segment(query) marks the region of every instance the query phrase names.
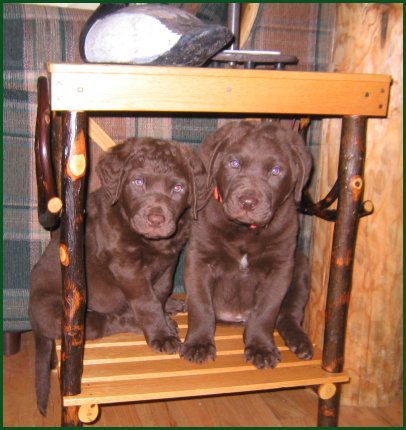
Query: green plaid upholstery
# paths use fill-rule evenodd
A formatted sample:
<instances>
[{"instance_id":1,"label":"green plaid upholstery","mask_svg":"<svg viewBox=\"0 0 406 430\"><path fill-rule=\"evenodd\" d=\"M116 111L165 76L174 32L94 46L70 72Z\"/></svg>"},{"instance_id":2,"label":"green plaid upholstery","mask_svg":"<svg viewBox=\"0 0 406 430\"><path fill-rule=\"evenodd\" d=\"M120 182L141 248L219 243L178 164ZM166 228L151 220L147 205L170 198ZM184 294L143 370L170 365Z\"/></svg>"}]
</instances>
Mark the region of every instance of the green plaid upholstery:
<instances>
[{"instance_id":1,"label":"green plaid upholstery","mask_svg":"<svg viewBox=\"0 0 406 430\"><path fill-rule=\"evenodd\" d=\"M45 73L45 62L79 61L79 54L75 46L79 31L90 13L79 11L66 11L62 9L27 6L16 4L3 4L3 204L3 330L21 331L30 329L27 313L28 297L28 278L30 269L40 257L49 239L49 233L42 229L38 222L36 202L37 201L33 144L35 131L37 78Z\"/></svg>"},{"instance_id":2,"label":"green plaid upholstery","mask_svg":"<svg viewBox=\"0 0 406 430\"><path fill-rule=\"evenodd\" d=\"M293 55L299 58L299 64L293 68L289 65L289 70L317 71L327 69L331 49L332 33L334 28L335 12L335 5L323 3L275 3L269 4L261 3L254 27L243 49L275 50L288 55Z\"/></svg>"},{"instance_id":3,"label":"green plaid upholstery","mask_svg":"<svg viewBox=\"0 0 406 430\"><path fill-rule=\"evenodd\" d=\"M3 4L3 239L3 331L22 331L31 329L27 313L29 272L42 253L49 240L49 233L38 224L34 155L34 139L37 97L36 92L37 77L46 74L45 62L64 62L81 63L78 48L79 33L91 12L81 10L18 4ZM334 17L334 6L326 4L269 4L262 4L255 27L245 47L260 49L279 49L286 53L298 56L301 61L296 69L309 70L324 70L327 63ZM125 116L118 114L111 116L101 114L93 117L115 141L119 142L133 136L152 136L176 140L197 147L205 137L230 118L171 116ZM195 7L196 15L202 19L225 24L227 13L224 3L204 3ZM99 186L98 178L94 173L94 167L103 151L92 143L89 147L91 164L89 183L89 192ZM175 291L182 291L182 257L175 278ZM318 130L313 126L310 142L317 158ZM303 237L310 237L311 225L306 225ZM192 4L175 4L187 10Z\"/></svg>"}]
</instances>

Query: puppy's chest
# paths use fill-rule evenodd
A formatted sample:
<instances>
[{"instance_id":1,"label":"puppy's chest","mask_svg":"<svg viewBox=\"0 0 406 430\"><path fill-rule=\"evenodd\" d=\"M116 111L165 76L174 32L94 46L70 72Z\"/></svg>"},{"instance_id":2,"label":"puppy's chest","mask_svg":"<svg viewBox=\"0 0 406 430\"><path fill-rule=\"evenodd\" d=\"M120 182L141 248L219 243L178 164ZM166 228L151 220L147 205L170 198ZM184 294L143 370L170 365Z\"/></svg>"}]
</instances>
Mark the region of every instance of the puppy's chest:
<instances>
[{"instance_id":1,"label":"puppy's chest","mask_svg":"<svg viewBox=\"0 0 406 430\"><path fill-rule=\"evenodd\" d=\"M221 276L226 276L231 275L234 277L240 277L255 276L259 269L257 256L243 249L235 249L231 251L226 249L223 252L219 253L216 259L212 263L212 267L214 267L217 274Z\"/></svg>"},{"instance_id":2,"label":"puppy's chest","mask_svg":"<svg viewBox=\"0 0 406 430\"><path fill-rule=\"evenodd\" d=\"M237 251L222 257L215 266L214 272L215 272L213 299L214 306L217 320L239 322L246 321L253 305L256 288L260 284L261 272L257 266L255 256L243 251Z\"/></svg>"},{"instance_id":3,"label":"puppy's chest","mask_svg":"<svg viewBox=\"0 0 406 430\"><path fill-rule=\"evenodd\" d=\"M240 272L244 273L248 272L249 268L249 264L248 255L246 252L241 258L238 262L238 267Z\"/></svg>"}]
</instances>

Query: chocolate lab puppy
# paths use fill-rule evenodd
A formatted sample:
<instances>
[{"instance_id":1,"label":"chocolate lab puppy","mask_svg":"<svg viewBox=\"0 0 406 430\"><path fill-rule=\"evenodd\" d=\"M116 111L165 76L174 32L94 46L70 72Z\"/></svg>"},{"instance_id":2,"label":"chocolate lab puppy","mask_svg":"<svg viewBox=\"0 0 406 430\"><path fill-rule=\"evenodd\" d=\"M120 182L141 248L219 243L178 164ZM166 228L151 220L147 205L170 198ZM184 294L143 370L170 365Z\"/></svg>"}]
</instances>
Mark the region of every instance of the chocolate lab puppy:
<instances>
[{"instance_id":1,"label":"chocolate lab puppy","mask_svg":"<svg viewBox=\"0 0 406 430\"><path fill-rule=\"evenodd\" d=\"M312 345L301 327L304 307L308 297L308 270L304 256L296 252L299 225L297 207L303 187L307 180L311 169L311 158L300 135L272 123L241 121L229 123L207 138L201 145L201 157L208 172L208 182L214 189L214 196L200 214L198 222L193 224L185 258L184 278L189 316L187 336L180 352L186 360L199 363L215 358L216 351L214 337L216 321L244 323L245 359L259 368L274 368L280 360L280 354L274 343L273 334L275 326L291 350L301 358L310 358L313 352Z\"/></svg>"},{"instance_id":2,"label":"chocolate lab puppy","mask_svg":"<svg viewBox=\"0 0 406 430\"><path fill-rule=\"evenodd\" d=\"M206 173L203 165L198 157L189 147L177 143L149 138L129 140L116 147L99 162L96 169L103 186L88 196L85 244L87 287L86 339L91 339L119 332L143 332L149 346L157 352L174 353L178 351L180 343L175 323L165 313L181 310L182 306L168 298L171 293L173 277L179 254L188 237L190 220L204 202ZM42 257L32 270L30 277L29 315L36 342L36 384L38 408L43 415L46 410L49 388L50 359L53 339L60 337L62 309L61 296L61 269L58 255L59 237L58 231L52 238Z\"/></svg>"}]
</instances>

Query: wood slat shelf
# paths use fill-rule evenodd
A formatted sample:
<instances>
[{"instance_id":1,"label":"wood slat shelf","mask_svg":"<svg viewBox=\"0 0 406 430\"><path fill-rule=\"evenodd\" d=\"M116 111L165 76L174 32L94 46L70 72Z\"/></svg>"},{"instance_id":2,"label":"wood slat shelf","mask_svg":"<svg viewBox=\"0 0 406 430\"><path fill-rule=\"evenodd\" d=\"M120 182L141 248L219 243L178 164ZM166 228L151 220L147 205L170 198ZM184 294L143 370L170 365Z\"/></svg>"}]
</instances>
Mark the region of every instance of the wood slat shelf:
<instances>
[{"instance_id":1,"label":"wood slat shelf","mask_svg":"<svg viewBox=\"0 0 406 430\"><path fill-rule=\"evenodd\" d=\"M51 106L54 111L127 111L150 112L197 112L256 114L327 115L331 116L358 115L384 117L387 113L391 77L385 75L257 70L173 67L92 65L74 64L47 64L51 82Z\"/></svg>"},{"instance_id":2,"label":"wood slat shelf","mask_svg":"<svg viewBox=\"0 0 406 430\"><path fill-rule=\"evenodd\" d=\"M86 342L84 356L84 369L82 379L82 391L79 395L63 397L63 406L89 405L177 398L253 391L348 382L350 377L343 373L332 374L321 370L321 351L316 345L313 360L299 360L284 344L279 335L275 333L275 341L283 359L276 369L259 370L244 361L242 336L243 328L239 326L218 326L216 332L217 359L201 365L189 363L175 355L159 354L152 351L147 345L143 335L126 333ZM187 328L187 314L179 314L175 318L178 324L180 337L184 339ZM58 370L60 367L61 342L57 341Z\"/></svg>"}]
</instances>

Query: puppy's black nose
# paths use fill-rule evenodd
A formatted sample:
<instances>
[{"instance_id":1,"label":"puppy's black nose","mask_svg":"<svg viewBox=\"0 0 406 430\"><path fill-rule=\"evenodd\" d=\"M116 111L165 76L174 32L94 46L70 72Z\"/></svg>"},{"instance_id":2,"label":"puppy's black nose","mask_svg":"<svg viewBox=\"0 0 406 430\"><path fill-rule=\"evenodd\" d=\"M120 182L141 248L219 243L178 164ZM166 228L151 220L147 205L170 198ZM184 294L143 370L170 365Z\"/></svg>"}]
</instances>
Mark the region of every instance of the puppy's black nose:
<instances>
[{"instance_id":1,"label":"puppy's black nose","mask_svg":"<svg viewBox=\"0 0 406 430\"><path fill-rule=\"evenodd\" d=\"M242 209L249 211L251 211L255 209L258 203L258 199L256 197L248 195L243 195L239 197L239 203Z\"/></svg>"},{"instance_id":2,"label":"puppy's black nose","mask_svg":"<svg viewBox=\"0 0 406 430\"><path fill-rule=\"evenodd\" d=\"M150 226L155 227L159 227L165 222L165 218L164 215L156 213L151 213L147 215L147 221Z\"/></svg>"}]
</instances>

